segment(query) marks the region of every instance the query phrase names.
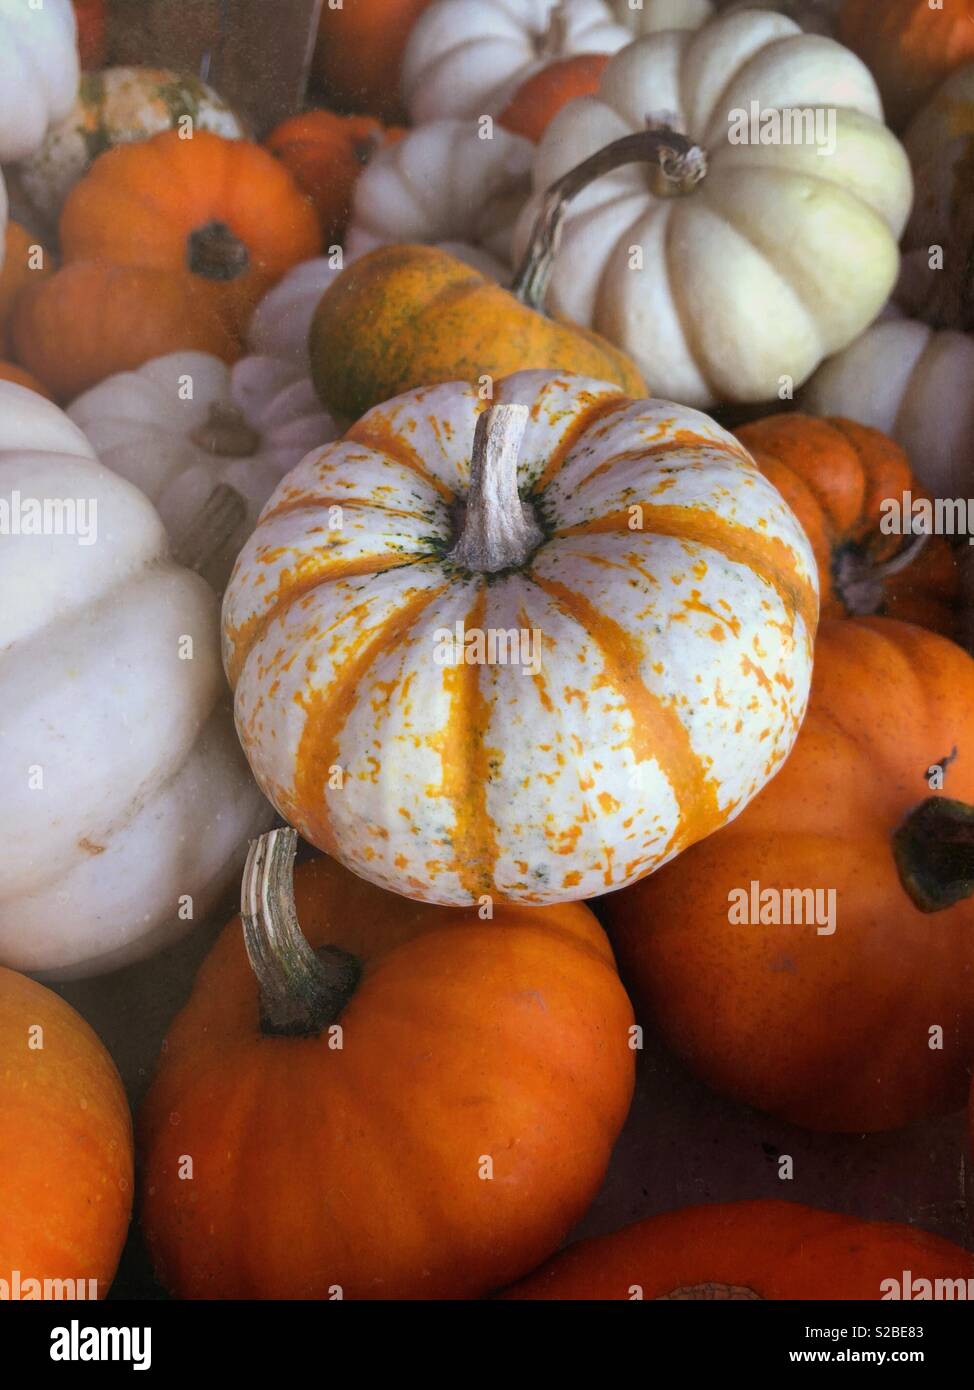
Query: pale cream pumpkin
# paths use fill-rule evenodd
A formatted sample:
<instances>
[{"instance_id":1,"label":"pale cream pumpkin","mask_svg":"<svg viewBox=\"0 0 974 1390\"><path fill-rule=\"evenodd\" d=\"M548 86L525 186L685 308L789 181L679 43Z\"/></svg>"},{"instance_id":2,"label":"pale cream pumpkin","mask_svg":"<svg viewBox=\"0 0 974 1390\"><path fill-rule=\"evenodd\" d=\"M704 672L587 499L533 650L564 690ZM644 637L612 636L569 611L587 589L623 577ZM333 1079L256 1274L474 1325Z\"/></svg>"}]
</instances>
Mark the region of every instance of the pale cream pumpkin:
<instances>
[{"instance_id":1,"label":"pale cream pumpkin","mask_svg":"<svg viewBox=\"0 0 974 1390\"><path fill-rule=\"evenodd\" d=\"M661 401L630 401L609 384L534 370L497 382L492 410L472 387L456 382L411 392L368 412L341 441L309 455L279 487L237 562L224 602L224 654L240 736L258 781L278 809L308 839L372 882L425 901L470 905L483 897L535 905L584 898L638 879L736 815L775 772L789 752L805 708L818 606L815 561L800 525L736 439L697 411Z\"/></svg>"},{"instance_id":2,"label":"pale cream pumpkin","mask_svg":"<svg viewBox=\"0 0 974 1390\"><path fill-rule=\"evenodd\" d=\"M414 125L448 116L472 118L498 115L529 77L551 63L582 53L614 53L632 39L631 31L617 21L605 0L490 0L434 0L415 23L404 55L402 73L403 96Z\"/></svg>"},{"instance_id":3,"label":"pale cream pumpkin","mask_svg":"<svg viewBox=\"0 0 974 1390\"><path fill-rule=\"evenodd\" d=\"M37 149L12 172L17 208L27 215L29 221L45 231L55 228L64 200L97 155L118 144L141 141L188 118L194 129L208 130L228 138L242 138L248 133L244 124L213 89L195 77L157 68L120 66L83 74L75 101L68 112L50 128Z\"/></svg>"},{"instance_id":4,"label":"pale cream pumpkin","mask_svg":"<svg viewBox=\"0 0 974 1390\"><path fill-rule=\"evenodd\" d=\"M802 410L821 416L844 416L878 428L896 440L908 454L913 471L925 488L938 497L966 497L974 496L974 336L950 330L936 331L893 310L841 353L823 364L799 396Z\"/></svg>"},{"instance_id":5,"label":"pale cream pumpkin","mask_svg":"<svg viewBox=\"0 0 974 1390\"><path fill-rule=\"evenodd\" d=\"M714 12L713 0L610 0L611 7L617 20L637 36L669 29L693 29L710 19Z\"/></svg>"},{"instance_id":6,"label":"pale cream pumpkin","mask_svg":"<svg viewBox=\"0 0 974 1390\"><path fill-rule=\"evenodd\" d=\"M322 408L309 377L277 358L248 356L231 367L212 355L187 351L153 359L135 371L112 376L79 397L67 412L89 438L102 463L141 489L157 507L177 554L199 525L223 525L225 537L208 558L205 575L221 591L240 548L255 526L260 510L282 478L312 449L339 436L341 426ZM206 517L205 510L215 492L214 506Z\"/></svg>"},{"instance_id":7,"label":"pale cream pumpkin","mask_svg":"<svg viewBox=\"0 0 974 1390\"><path fill-rule=\"evenodd\" d=\"M171 559L163 525L146 497L99 463L87 438L56 406L24 387L0 381L0 592L6 596L0 607L0 786L0 965L61 977L103 973L152 953L204 919L238 874L248 837L267 827L271 815L247 770L234 734L220 666L218 602L206 582Z\"/></svg>"},{"instance_id":8,"label":"pale cream pumpkin","mask_svg":"<svg viewBox=\"0 0 974 1390\"><path fill-rule=\"evenodd\" d=\"M485 140L476 122L444 118L423 125L376 153L356 183L351 221L345 236L345 250L353 258L389 243L460 243L486 251L494 260L498 278L507 278L514 222L530 195L533 143L496 125Z\"/></svg>"},{"instance_id":9,"label":"pale cream pumpkin","mask_svg":"<svg viewBox=\"0 0 974 1390\"><path fill-rule=\"evenodd\" d=\"M80 72L76 41L76 22L71 0L45 0L41 6L34 0L0 0L0 163L23 159L39 147L49 126L67 114L75 98Z\"/></svg>"},{"instance_id":10,"label":"pale cream pumpkin","mask_svg":"<svg viewBox=\"0 0 974 1390\"><path fill-rule=\"evenodd\" d=\"M876 85L861 60L828 38L802 33L794 22L773 12L749 11L720 17L694 32L666 32L639 39L611 60L596 96L576 99L555 116L538 149L534 174L537 193L520 220L518 250L529 246L540 210L552 216L559 201L567 210L547 301L551 312L597 330L636 360L652 391L694 404L774 399L785 379L802 383L825 357L843 348L875 318L893 286L898 268L897 242L909 210L913 187L906 154L884 125ZM783 110L835 115L835 151L827 155L813 142L756 144L762 133L784 137ZM677 159L662 157L646 119L657 129L684 128L693 145ZM550 233L533 245L543 263L552 243ZM592 165L570 173L591 156Z\"/></svg>"}]
</instances>

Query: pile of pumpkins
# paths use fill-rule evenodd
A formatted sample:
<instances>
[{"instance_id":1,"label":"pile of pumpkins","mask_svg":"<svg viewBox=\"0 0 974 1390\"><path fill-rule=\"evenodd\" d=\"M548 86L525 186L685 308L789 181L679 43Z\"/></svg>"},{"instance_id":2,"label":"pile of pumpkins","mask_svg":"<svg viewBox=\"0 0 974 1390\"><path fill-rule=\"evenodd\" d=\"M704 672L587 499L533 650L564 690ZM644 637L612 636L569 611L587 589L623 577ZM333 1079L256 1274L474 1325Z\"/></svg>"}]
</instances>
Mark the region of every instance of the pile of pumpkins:
<instances>
[{"instance_id":1,"label":"pile of pumpkins","mask_svg":"<svg viewBox=\"0 0 974 1390\"><path fill-rule=\"evenodd\" d=\"M0 1172L0 1277L112 1281L132 1214L135 1158L129 1102L106 1048L55 987L150 958L242 897L170 1030L138 1122L138 1221L161 1284L187 1298L881 1298L883 1277L974 1278L972 1254L923 1230L765 1200L680 1209L556 1253L595 1199L629 1110L644 1029L724 1096L811 1130L856 1134L913 1125L967 1105L974 1050L974 661L964 648L967 535L914 541L886 525L889 499L974 496L974 0L833 0L351 0L322 12L312 86L322 102L263 132L194 74L107 65L103 0L0 0L0 704ZM835 931L730 917L735 893L834 889ZM789 112L817 116L792 140Z\"/></svg>"}]
</instances>

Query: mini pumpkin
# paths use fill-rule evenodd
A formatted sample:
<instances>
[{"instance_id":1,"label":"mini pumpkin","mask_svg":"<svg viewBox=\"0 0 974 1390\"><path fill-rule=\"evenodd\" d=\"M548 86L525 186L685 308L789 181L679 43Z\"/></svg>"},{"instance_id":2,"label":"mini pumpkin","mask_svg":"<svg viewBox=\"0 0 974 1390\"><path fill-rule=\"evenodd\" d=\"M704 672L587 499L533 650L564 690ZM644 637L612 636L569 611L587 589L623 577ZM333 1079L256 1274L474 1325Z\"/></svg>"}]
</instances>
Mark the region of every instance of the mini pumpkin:
<instances>
[{"instance_id":1,"label":"mini pumpkin","mask_svg":"<svg viewBox=\"0 0 974 1390\"><path fill-rule=\"evenodd\" d=\"M751 10L719 17L695 31L670 31L641 38L613 57L596 96L571 102L552 122L536 152L535 195L524 211L515 248L526 257L518 282L547 292L551 312L594 329L634 357L652 392L695 405L775 399L784 377L800 384L826 356L843 348L873 320L893 288L899 264L897 244L910 208L912 181L906 153L885 127L875 83L860 59L828 38L803 34L795 23L776 12ZM812 139L806 119L796 143L789 111L834 116L834 130L818 127Z\"/></svg>"},{"instance_id":2,"label":"mini pumpkin","mask_svg":"<svg viewBox=\"0 0 974 1390\"><path fill-rule=\"evenodd\" d=\"M309 336L312 321L320 299L342 271L344 258L341 265L335 264L331 257L316 257L295 266L258 303L247 329L247 345L252 354L280 359L304 375L310 374Z\"/></svg>"},{"instance_id":3,"label":"mini pumpkin","mask_svg":"<svg viewBox=\"0 0 974 1390\"><path fill-rule=\"evenodd\" d=\"M6 525L0 552L0 590L20 597L0 610L0 692L5 712L0 738L0 839L0 963L60 978L102 973L150 954L205 918L239 868L241 844L268 823L269 812L247 772L229 718L219 664L217 600L206 582L170 558L163 523L138 489L100 465L86 437L62 412L31 390L0 381L0 464Z\"/></svg>"},{"instance_id":4,"label":"mini pumpkin","mask_svg":"<svg viewBox=\"0 0 974 1390\"><path fill-rule=\"evenodd\" d=\"M903 504L904 497L919 498L926 496L914 477L904 451L881 432L843 418L817 419L797 413L782 413L753 422L736 431L764 475L775 485L803 526L817 558L822 616L864 616L878 613L920 623L952 637L957 630L960 587L958 567L949 543L942 537L918 538L891 528L889 502Z\"/></svg>"},{"instance_id":5,"label":"mini pumpkin","mask_svg":"<svg viewBox=\"0 0 974 1390\"><path fill-rule=\"evenodd\" d=\"M783 771L734 823L649 879L604 901L604 916L643 1015L704 1080L724 1094L811 1129L857 1132L891 1129L963 1106L974 1050L974 913L970 867L974 790L974 661L956 645L922 628L882 618L824 622L818 636L810 711Z\"/></svg>"},{"instance_id":6,"label":"mini pumpkin","mask_svg":"<svg viewBox=\"0 0 974 1390\"><path fill-rule=\"evenodd\" d=\"M324 412L307 377L275 358L247 356L231 368L218 358L200 353L178 353L151 360L137 371L108 378L76 400L67 414L85 433L103 464L139 487L156 506L176 549L191 535L215 489L221 490L228 539L207 562L206 577L221 591L244 540L252 532L261 509L283 476L312 448L337 437L341 432L335 421Z\"/></svg>"},{"instance_id":7,"label":"mini pumpkin","mask_svg":"<svg viewBox=\"0 0 974 1390\"><path fill-rule=\"evenodd\" d=\"M279 124L266 139L266 146L288 169L298 186L311 201L318 216L324 245L328 247L342 239L350 215L355 186L363 171L386 143L400 138L401 132L387 129L371 117L343 116L321 108L291 116Z\"/></svg>"},{"instance_id":8,"label":"mini pumpkin","mask_svg":"<svg viewBox=\"0 0 974 1390\"><path fill-rule=\"evenodd\" d=\"M224 604L225 654L240 735L258 781L286 819L313 843L382 887L428 901L464 905L483 899L539 904L582 898L635 880L736 815L786 758L803 714L817 611L814 559L798 523L737 441L703 415L668 402L630 401L609 384L547 372L523 372L496 384L492 408L474 388L457 382L409 393L369 412L341 441L311 455L279 486L238 561Z\"/></svg>"},{"instance_id":9,"label":"mini pumpkin","mask_svg":"<svg viewBox=\"0 0 974 1390\"><path fill-rule=\"evenodd\" d=\"M40 146L12 172L15 197L29 210L31 225L38 225L53 237L65 199L98 155L119 144L140 142L189 118L193 131L207 130L228 138L244 138L247 132L242 121L212 88L195 77L159 68L120 66L83 74L73 107L48 130Z\"/></svg>"},{"instance_id":10,"label":"mini pumpkin","mask_svg":"<svg viewBox=\"0 0 974 1390\"><path fill-rule=\"evenodd\" d=\"M12 220L7 223L4 254L0 262L0 354L7 356L11 354L13 346L11 328L14 307L22 291L29 285L52 273L53 266L51 254L20 224Z\"/></svg>"},{"instance_id":11,"label":"mini pumpkin","mask_svg":"<svg viewBox=\"0 0 974 1390\"><path fill-rule=\"evenodd\" d=\"M609 58L609 54L581 54L562 59L532 74L516 92L498 117L498 124L507 130L537 143L556 114L570 101L580 96L592 95L597 91Z\"/></svg>"},{"instance_id":12,"label":"mini pumpkin","mask_svg":"<svg viewBox=\"0 0 974 1390\"><path fill-rule=\"evenodd\" d=\"M632 33L616 20L604 0L505 0L501 6L487 6L472 0L435 0L417 21L410 34L403 59L402 88L409 115L415 125L447 116L474 119L484 115L497 116L533 74L559 60L578 54L613 53L631 41Z\"/></svg>"},{"instance_id":13,"label":"mini pumpkin","mask_svg":"<svg viewBox=\"0 0 974 1390\"><path fill-rule=\"evenodd\" d=\"M9 1298L104 1298L112 1282L128 1228L133 1192L133 1148L131 1119L123 1087L109 1054L79 1014L55 993L23 975L0 966L0 1169L3 1173L3 1201L0 1205L0 1268ZM11 1280L18 1280L18 1293L9 1290Z\"/></svg>"},{"instance_id":14,"label":"mini pumpkin","mask_svg":"<svg viewBox=\"0 0 974 1390\"><path fill-rule=\"evenodd\" d=\"M941 81L956 68L974 60L974 0L942 0L932 5L929 0L884 0L878 7L873 0L843 0L839 13L839 36L867 62L877 79L892 126L899 128L919 108Z\"/></svg>"},{"instance_id":15,"label":"mini pumpkin","mask_svg":"<svg viewBox=\"0 0 974 1390\"><path fill-rule=\"evenodd\" d=\"M400 71L403 55L412 27L431 0L344 0L340 6L327 3L322 5L314 57L314 72L336 106L387 120L401 116Z\"/></svg>"},{"instance_id":16,"label":"mini pumpkin","mask_svg":"<svg viewBox=\"0 0 974 1390\"><path fill-rule=\"evenodd\" d=\"M936 497L969 497L972 493L974 449L974 336L951 330L938 331L895 312L873 326L842 352L822 365L799 396L802 409L818 416L844 415L884 431L905 449L913 470L923 487Z\"/></svg>"},{"instance_id":17,"label":"mini pumpkin","mask_svg":"<svg viewBox=\"0 0 974 1390\"><path fill-rule=\"evenodd\" d=\"M79 58L83 69L97 69L103 67L105 61L107 30L106 0L72 0L77 23Z\"/></svg>"},{"instance_id":18,"label":"mini pumpkin","mask_svg":"<svg viewBox=\"0 0 974 1390\"><path fill-rule=\"evenodd\" d=\"M974 1285L974 1257L958 1245L911 1225L872 1221L789 1202L760 1200L694 1206L655 1216L608 1235L576 1242L506 1294L509 1299L552 1300L879 1300L917 1297L963 1298Z\"/></svg>"},{"instance_id":19,"label":"mini pumpkin","mask_svg":"<svg viewBox=\"0 0 974 1390\"><path fill-rule=\"evenodd\" d=\"M80 74L76 41L77 33L75 15L70 0L47 0L40 6L28 0L0 0L0 164L23 159L39 147L49 126L67 114L75 98Z\"/></svg>"},{"instance_id":20,"label":"mini pumpkin","mask_svg":"<svg viewBox=\"0 0 974 1390\"><path fill-rule=\"evenodd\" d=\"M253 847L244 879L244 921L231 921L200 971L192 996L170 1032L139 1122L145 1181L142 1225L161 1280L183 1298L465 1298L483 1294L531 1268L557 1245L590 1203L601 1181L632 1093L631 1008L616 974L610 950L592 914L581 904L534 910L500 907L488 922L474 912L420 906L373 888L324 857L301 863L291 884L294 832L273 832ZM193 1155L193 1181L183 1181L185 1154Z\"/></svg>"}]
</instances>

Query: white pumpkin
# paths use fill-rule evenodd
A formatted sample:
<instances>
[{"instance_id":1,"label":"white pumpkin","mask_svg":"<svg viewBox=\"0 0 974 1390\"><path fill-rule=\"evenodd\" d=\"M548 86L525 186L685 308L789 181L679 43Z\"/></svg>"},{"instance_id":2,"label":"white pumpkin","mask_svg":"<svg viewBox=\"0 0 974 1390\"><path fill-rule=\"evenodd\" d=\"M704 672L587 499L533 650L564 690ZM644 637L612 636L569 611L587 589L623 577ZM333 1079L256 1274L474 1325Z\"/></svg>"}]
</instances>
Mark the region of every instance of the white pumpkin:
<instances>
[{"instance_id":1,"label":"white pumpkin","mask_svg":"<svg viewBox=\"0 0 974 1390\"><path fill-rule=\"evenodd\" d=\"M722 12L737 11L748 9L772 10L782 13L799 25L806 32L836 37L838 14L842 0L719 0L719 8Z\"/></svg>"},{"instance_id":2,"label":"white pumpkin","mask_svg":"<svg viewBox=\"0 0 974 1390\"><path fill-rule=\"evenodd\" d=\"M344 247L352 258L392 242L426 243L460 242L485 249L501 266L510 261L513 226L531 191L533 143L496 125L485 140L476 121L444 118L419 127L377 153L358 179Z\"/></svg>"},{"instance_id":3,"label":"white pumpkin","mask_svg":"<svg viewBox=\"0 0 974 1390\"><path fill-rule=\"evenodd\" d=\"M25 158L39 147L49 126L64 117L71 108L77 93L80 75L75 16L71 0L44 0L40 6L30 0L0 0L0 163Z\"/></svg>"},{"instance_id":4,"label":"white pumpkin","mask_svg":"<svg viewBox=\"0 0 974 1390\"><path fill-rule=\"evenodd\" d=\"M669 29L694 29L712 17L714 12L713 0L611 0L611 7L617 20L637 36Z\"/></svg>"},{"instance_id":5,"label":"white pumpkin","mask_svg":"<svg viewBox=\"0 0 974 1390\"><path fill-rule=\"evenodd\" d=\"M263 505L286 473L312 448L334 440L343 430L324 410L307 375L277 358L250 356L231 367L212 355L183 351L154 359L135 370L108 378L78 398L68 410L69 417L85 432L101 462L141 489L158 509L177 553L192 534L214 490L220 487L227 539L208 560L205 573L215 587L222 590L240 548L253 529Z\"/></svg>"},{"instance_id":6,"label":"white pumpkin","mask_svg":"<svg viewBox=\"0 0 974 1390\"><path fill-rule=\"evenodd\" d=\"M144 140L188 117L195 129L209 130L226 138L242 138L247 134L244 124L215 91L195 77L156 68L122 66L83 74L76 99L67 114L49 129L40 146L12 172L19 212L45 231L55 226L65 199L98 154L118 144Z\"/></svg>"},{"instance_id":7,"label":"white pumpkin","mask_svg":"<svg viewBox=\"0 0 974 1390\"><path fill-rule=\"evenodd\" d=\"M604 0L443 0L436 0L417 19L404 54L402 77L404 99L414 125L448 116L473 118L500 113L524 82L536 72L563 58L583 53L613 53L632 40L632 32L617 22Z\"/></svg>"},{"instance_id":8,"label":"white pumpkin","mask_svg":"<svg viewBox=\"0 0 974 1390\"><path fill-rule=\"evenodd\" d=\"M804 411L821 416L845 416L879 429L894 438L908 454L913 471L925 488L937 497L974 497L974 336L948 330L939 331L894 313L877 323L840 354L823 364L799 396Z\"/></svg>"},{"instance_id":9,"label":"white pumpkin","mask_svg":"<svg viewBox=\"0 0 974 1390\"><path fill-rule=\"evenodd\" d=\"M0 381L0 709L0 964L61 977L101 973L150 954L203 919L236 877L248 838L267 826L269 813L247 771L232 729L219 662L218 603L208 584L170 559L163 523L143 493L99 463L87 438L60 410L30 390ZM49 511L42 534L33 534L43 506Z\"/></svg>"},{"instance_id":10,"label":"white pumpkin","mask_svg":"<svg viewBox=\"0 0 974 1390\"><path fill-rule=\"evenodd\" d=\"M546 302L551 313L593 328L634 357L652 392L697 405L774 399L784 377L800 384L824 358L846 346L880 312L899 269L897 244L910 208L912 181L905 151L883 124L877 87L860 59L830 39L802 33L792 21L773 12L749 11L718 18L694 32L669 31L639 39L611 60L596 96L576 99L555 116L538 148L534 173L536 195L521 217L517 251L527 248L545 190L582 161L624 138L643 132L649 154L650 124L682 128L696 145L673 174L633 162L593 180L569 205ZM835 116L835 151L827 155L815 142L762 144L750 124L752 109L764 114L766 131L781 130L781 110L813 108Z\"/></svg>"},{"instance_id":11,"label":"white pumpkin","mask_svg":"<svg viewBox=\"0 0 974 1390\"><path fill-rule=\"evenodd\" d=\"M799 523L738 441L703 414L665 401L629 401L612 385L564 373L525 371L495 383L491 409L474 386L456 382L409 392L366 413L341 441L310 454L279 487L239 559L224 602L225 658L240 736L258 780L280 811L304 836L364 877L412 898L467 905L481 898L537 904L589 897L640 878L738 813L788 756L806 704L818 607L816 563Z\"/></svg>"}]
</instances>

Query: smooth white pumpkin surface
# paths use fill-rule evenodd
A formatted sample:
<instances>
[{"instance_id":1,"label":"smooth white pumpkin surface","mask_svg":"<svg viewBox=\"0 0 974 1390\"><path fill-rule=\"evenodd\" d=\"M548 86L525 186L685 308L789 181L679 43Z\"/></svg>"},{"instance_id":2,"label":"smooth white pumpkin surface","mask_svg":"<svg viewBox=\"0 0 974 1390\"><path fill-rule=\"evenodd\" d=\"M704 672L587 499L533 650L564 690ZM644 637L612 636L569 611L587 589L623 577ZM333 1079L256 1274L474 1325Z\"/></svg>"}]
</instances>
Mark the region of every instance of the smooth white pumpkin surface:
<instances>
[{"instance_id":1,"label":"smooth white pumpkin surface","mask_svg":"<svg viewBox=\"0 0 974 1390\"><path fill-rule=\"evenodd\" d=\"M80 73L76 42L76 22L71 0L46 0L39 6L29 0L0 0L0 162L19 160L33 153L41 144L49 125L65 116L71 108L77 93Z\"/></svg>"},{"instance_id":2,"label":"smooth white pumpkin surface","mask_svg":"<svg viewBox=\"0 0 974 1390\"><path fill-rule=\"evenodd\" d=\"M523 566L486 578L446 559L462 525L476 422L487 405L470 386L454 383L412 392L372 410L341 440L309 455L276 491L238 561L224 602L224 659L234 690L238 731L258 781L283 815L310 840L363 876L410 897L468 904L486 893L507 901L542 903L589 897L638 879L737 814L787 757L806 706L817 612L816 569L807 540L791 513L736 439L699 412L662 401L629 401L606 383L532 370L496 383L494 402L527 405L530 414L517 465L518 488L545 535ZM436 634L460 622L466 631L526 633L538 656L528 664L436 664ZM630 529L638 505L644 530Z\"/></svg>"},{"instance_id":3,"label":"smooth white pumpkin surface","mask_svg":"<svg viewBox=\"0 0 974 1390\"><path fill-rule=\"evenodd\" d=\"M573 100L553 119L538 148L534 173L536 195L521 217L515 250L524 252L545 191L566 172L614 141L645 129L648 120L681 130L707 153L708 172L692 193L659 197L646 166L632 163L598 179L570 203L546 303L552 313L595 329L633 357L654 393L696 405L776 399L784 377L800 385L825 357L845 347L878 314L895 281L899 260L897 244L912 202L912 181L906 153L884 125L876 83L858 57L828 38L802 33L794 22L776 13L752 11L719 17L696 31L664 32L639 39L612 59L596 96ZM835 113L835 152L821 155L814 143L730 143L732 111L750 112L752 101L761 113L815 107Z\"/></svg>"},{"instance_id":4,"label":"smooth white pumpkin surface","mask_svg":"<svg viewBox=\"0 0 974 1390\"><path fill-rule=\"evenodd\" d=\"M0 501L23 499L81 499L96 509L94 543L81 545L73 534L0 534L0 785L0 964L61 977L99 973L149 954L202 920L237 873L248 836L265 827L270 816L235 742L220 669L217 600L203 580L170 560L164 525L142 493L99 463L87 438L61 411L30 390L0 381ZM192 897L192 918L179 916L182 895ZM193 658L179 657L189 639Z\"/></svg>"}]
</instances>

